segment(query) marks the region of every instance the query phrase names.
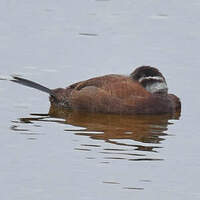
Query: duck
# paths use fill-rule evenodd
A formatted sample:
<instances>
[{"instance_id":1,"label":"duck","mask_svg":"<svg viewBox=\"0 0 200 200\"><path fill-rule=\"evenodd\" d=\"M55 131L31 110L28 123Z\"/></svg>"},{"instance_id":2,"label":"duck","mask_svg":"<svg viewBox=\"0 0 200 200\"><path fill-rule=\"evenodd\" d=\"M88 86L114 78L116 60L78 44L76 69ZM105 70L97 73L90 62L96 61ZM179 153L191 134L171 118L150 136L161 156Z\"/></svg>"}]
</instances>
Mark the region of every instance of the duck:
<instances>
[{"instance_id":1,"label":"duck","mask_svg":"<svg viewBox=\"0 0 200 200\"><path fill-rule=\"evenodd\" d=\"M168 87L164 76L157 68L149 66L139 66L129 75L110 74L93 78L75 83L63 88L50 89L42 85L27 79L22 78L18 76L13 76L12 81L26 86L31 87L46 93L49 94L49 98L51 106L55 106L61 108L76 111L84 111L94 113L126 114L134 115L137 114L173 114L181 111L181 101L176 95L168 93Z\"/></svg>"}]
</instances>

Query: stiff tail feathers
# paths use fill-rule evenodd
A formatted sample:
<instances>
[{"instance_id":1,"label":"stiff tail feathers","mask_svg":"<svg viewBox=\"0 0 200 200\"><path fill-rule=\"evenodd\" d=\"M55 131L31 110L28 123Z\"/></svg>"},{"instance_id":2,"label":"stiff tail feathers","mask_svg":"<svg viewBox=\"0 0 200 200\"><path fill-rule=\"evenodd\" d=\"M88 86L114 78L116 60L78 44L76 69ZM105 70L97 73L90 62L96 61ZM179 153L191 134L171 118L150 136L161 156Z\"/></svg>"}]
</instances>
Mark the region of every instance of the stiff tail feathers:
<instances>
[{"instance_id":1,"label":"stiff tail feathers","mask_svg":"<svg viewBox=\"0 0 200 200\"><path fill-rule=\"evenodd\" d=\"M12 81L19 84L33 88L41 91L47 93L52 96L55 97L55 92L54 94L53 90L50 89L37 83L23 78L16 76L12 76L13 79L10 81Z\"/></svg>"}]
</instances>

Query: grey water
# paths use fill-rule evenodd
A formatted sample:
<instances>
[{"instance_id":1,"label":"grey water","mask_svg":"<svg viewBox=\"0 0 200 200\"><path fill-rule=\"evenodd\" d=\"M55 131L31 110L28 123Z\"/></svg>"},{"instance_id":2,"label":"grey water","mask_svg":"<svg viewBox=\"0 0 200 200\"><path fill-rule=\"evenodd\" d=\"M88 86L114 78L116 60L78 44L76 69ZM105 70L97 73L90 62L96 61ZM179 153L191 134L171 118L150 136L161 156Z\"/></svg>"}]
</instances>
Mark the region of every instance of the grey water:
<instances>
[{"instance_id":1,"label":"grey water","mask_svg":"<svg viewBox=\"0 0 200 200\"><path fill-rule=\"evenodd\" d=\"M199 150L200 132L199 123L200 81L199 77L200 17L200 2L196 0L184 1L123 0L86 0L32 1L0 0L0 7L0 125L0 198L6 200L35 200L74 199L78 200L135 199L160 199L164 200L173 199L179 200L200 199L200 161ZM15 74L38 82L51 88L64 87L72 83L89 78L106 74L129 74L139 65L151 65L159 68L166 78L170 92L180 97L182 104L181 114L173 117L165 116L126 116L80 113L56 110L50 107L48 96L35 90L18 85L7 80L10 75Z\"/></svg>"}]
</instances>

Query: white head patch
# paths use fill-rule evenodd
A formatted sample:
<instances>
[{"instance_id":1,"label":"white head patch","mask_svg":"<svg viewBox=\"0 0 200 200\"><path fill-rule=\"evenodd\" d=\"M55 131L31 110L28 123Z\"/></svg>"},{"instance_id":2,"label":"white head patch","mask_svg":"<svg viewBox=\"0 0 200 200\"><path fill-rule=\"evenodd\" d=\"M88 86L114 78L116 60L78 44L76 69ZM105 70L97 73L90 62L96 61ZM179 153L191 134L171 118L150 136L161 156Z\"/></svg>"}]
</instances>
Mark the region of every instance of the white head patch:
<instances>
[{"instance_id":1,"label":"white head patch","mask_svg":"<svg viewBox=\"0 0 200 200\"><path fill-rule=\"evenodd\" d=\"M152 81L150 82L145 85L145 89L151 93L163 92L167 92L168 90L167 84L166 83L163 77L157 76L152 76L154 77L148 76L150 77L141 77L138 81L142 84L143 81L147 80L151 81L150 80Z\"/></svg>"},{"instance_id":2,"label":"white head patch","mask_svg":"<svg viewBox=\"0 0 200 200\"><path fill-rule=\"evenodd\" d=\"M138 80L140 83L144 80L153 80L164 81L164 79L162 77L158 76L150 76L146 77L142 77Z\"/></svg>"}]
</instances>

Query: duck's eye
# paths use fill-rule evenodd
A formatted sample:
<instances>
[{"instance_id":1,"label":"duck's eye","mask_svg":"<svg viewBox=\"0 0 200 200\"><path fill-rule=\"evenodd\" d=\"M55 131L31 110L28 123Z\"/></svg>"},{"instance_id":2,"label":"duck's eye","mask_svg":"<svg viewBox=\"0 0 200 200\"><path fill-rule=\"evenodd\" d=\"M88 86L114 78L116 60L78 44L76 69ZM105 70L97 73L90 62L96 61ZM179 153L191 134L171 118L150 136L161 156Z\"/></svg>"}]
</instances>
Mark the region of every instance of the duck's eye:
<instances>
[{"instance_id":1,"label":"duck's eye","mask_svg":"<svg viewBox=\"0 0 200 200\"><path fill-rule=\"evenodd\" d=\"M142 74L141 78L144 78L148 76L146 74Z\"/></svg>"},{"instance_id":2,"label":"duck's eye","mask_svg":"<svg viewBox=\"0 0 200 200\"><path fill-rule=\"evenodd\" d=\"M146 74L142 74L138 80L140 81L141 80L145 79L149 77L150 76Z\"/></svg>"}]
</instances>

